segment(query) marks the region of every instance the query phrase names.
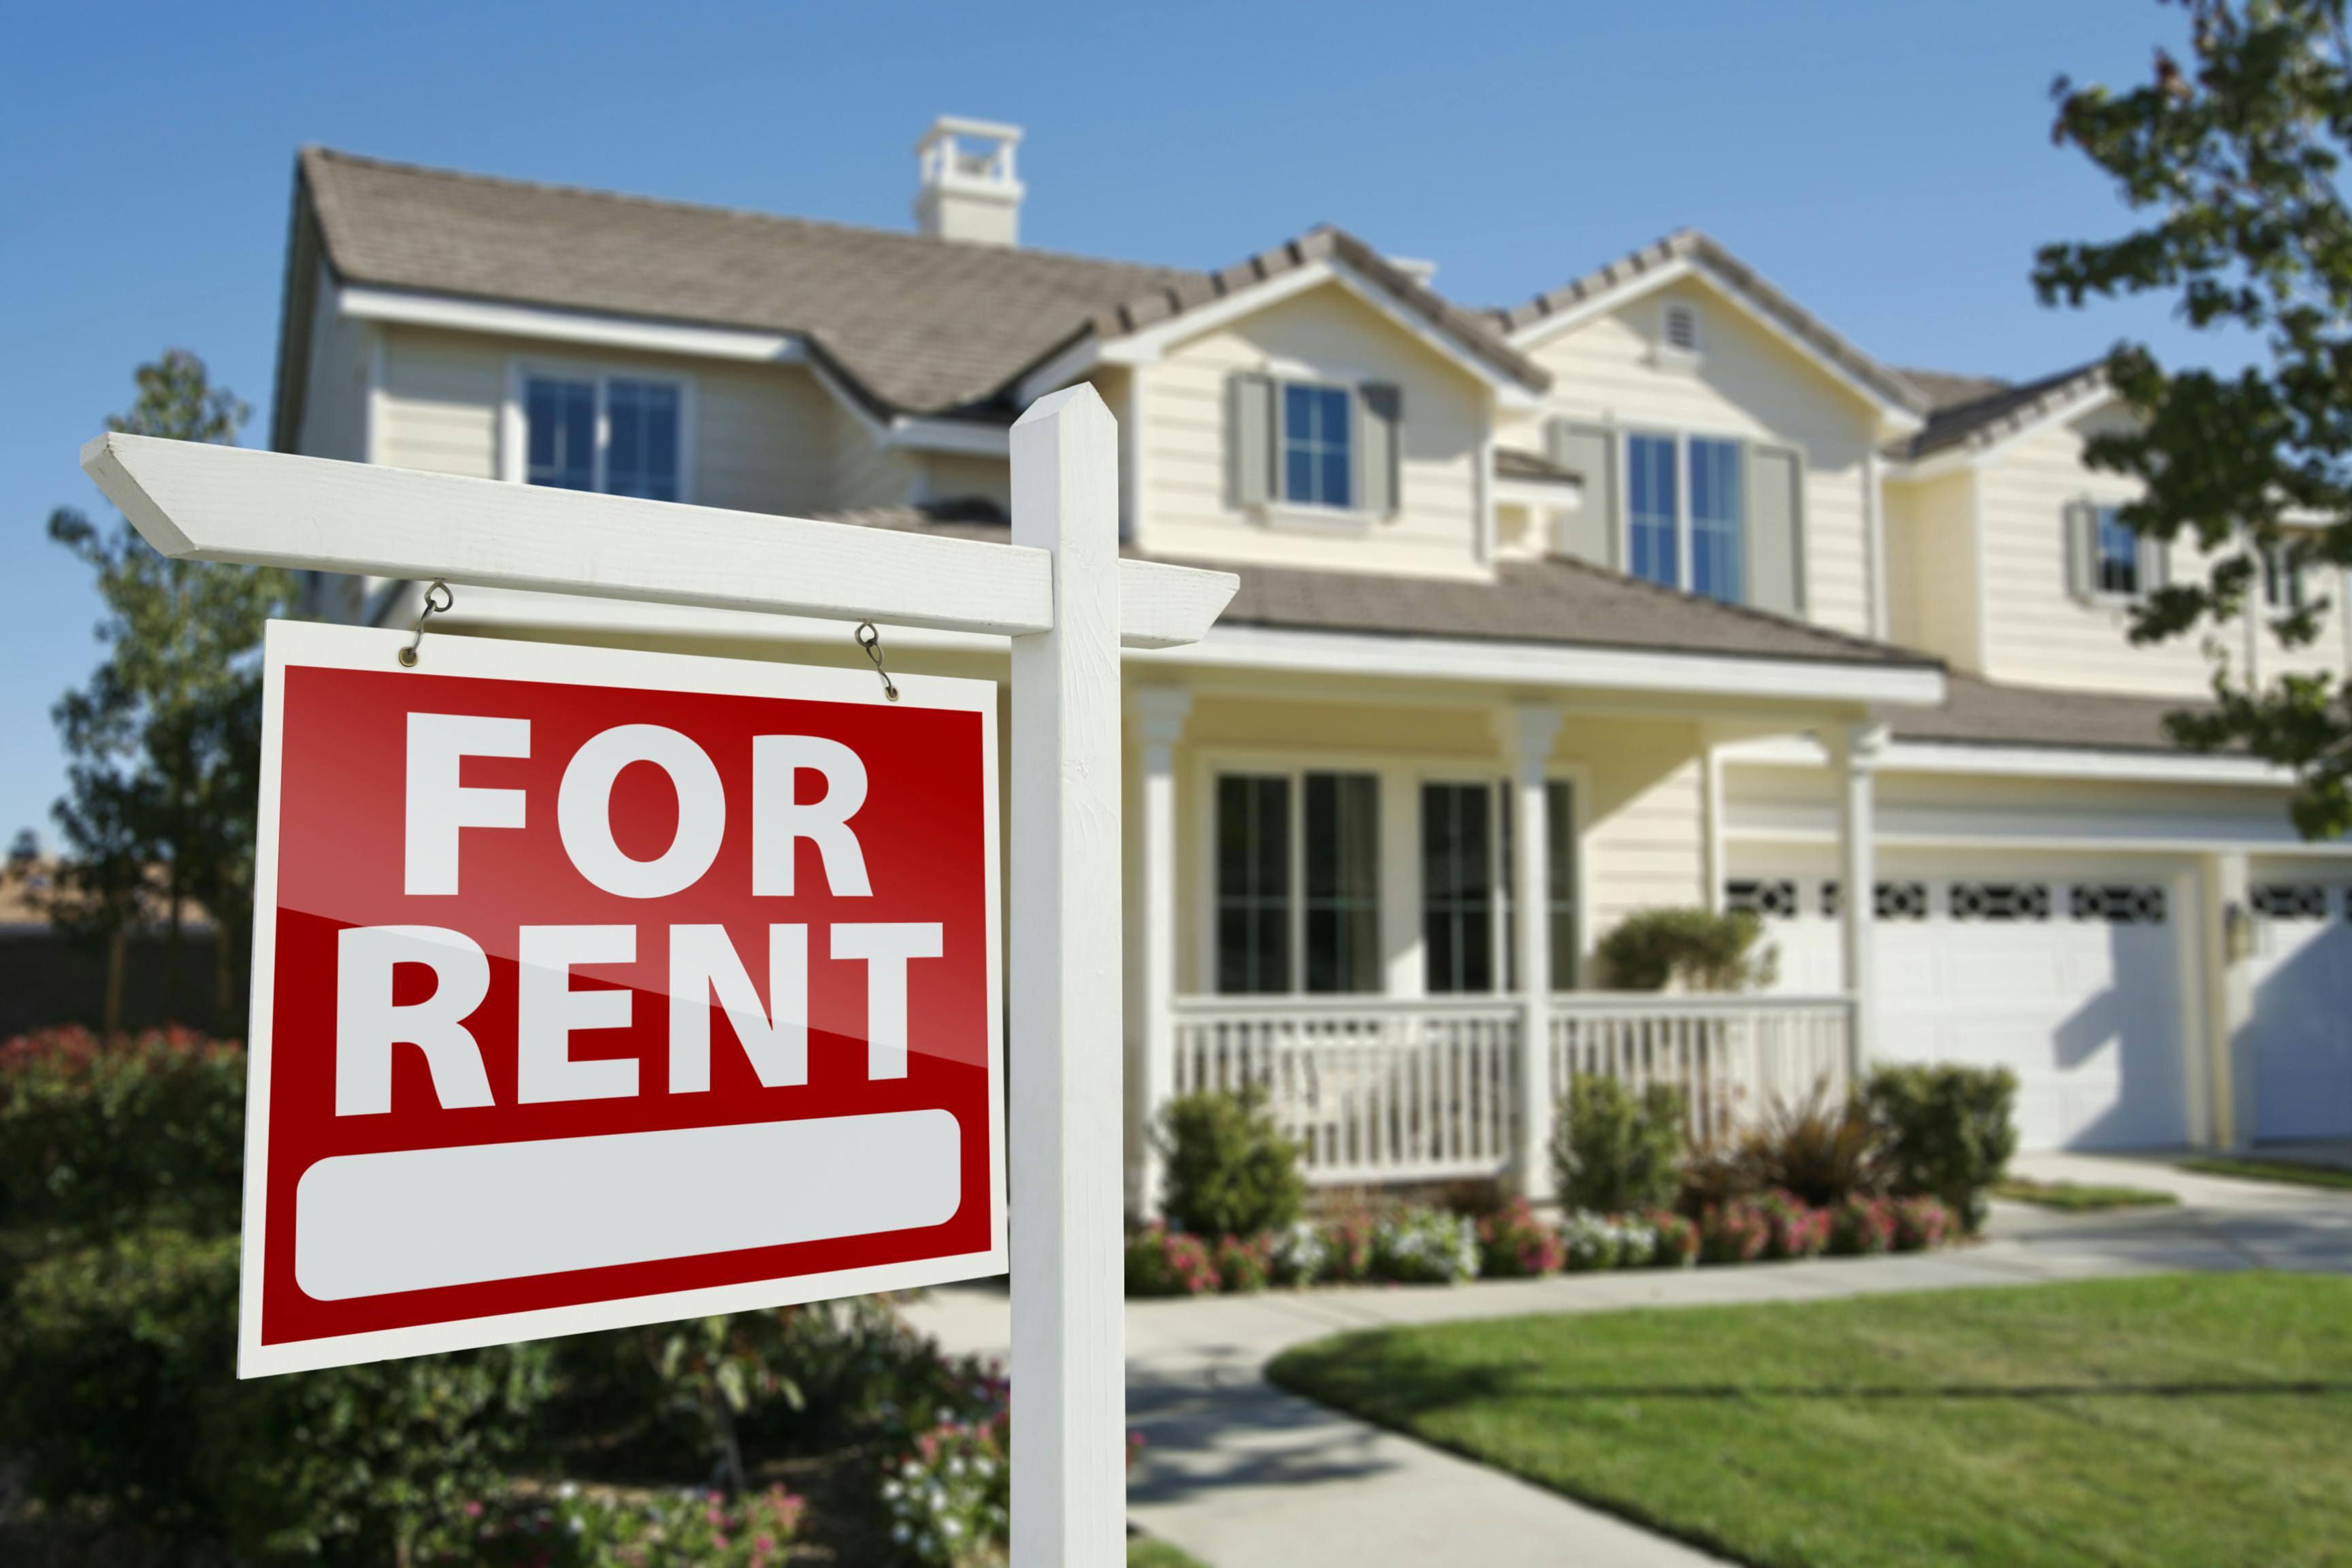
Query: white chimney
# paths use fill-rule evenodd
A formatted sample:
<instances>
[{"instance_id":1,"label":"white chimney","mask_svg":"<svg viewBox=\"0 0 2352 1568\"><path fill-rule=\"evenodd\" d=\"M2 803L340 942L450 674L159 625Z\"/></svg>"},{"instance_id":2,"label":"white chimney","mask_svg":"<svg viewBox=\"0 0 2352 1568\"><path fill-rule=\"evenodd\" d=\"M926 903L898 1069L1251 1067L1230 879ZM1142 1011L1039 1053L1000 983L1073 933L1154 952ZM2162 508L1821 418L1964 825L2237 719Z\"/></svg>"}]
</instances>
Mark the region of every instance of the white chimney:
<instances>
[{"instance_id":1,"label":"white chimney","mask_svg":"<svg viewBox=\"0 0 2352 1568\"><path fill-rule=\"evenodd\" d=\"M920 232L944 239L982 245L1017 246L1019 210L1024 188L1014 175L1014 151L1024 133L1018 126L941 115L917 145L920 182L913 210Z\"/></svg>"}]
</instances>

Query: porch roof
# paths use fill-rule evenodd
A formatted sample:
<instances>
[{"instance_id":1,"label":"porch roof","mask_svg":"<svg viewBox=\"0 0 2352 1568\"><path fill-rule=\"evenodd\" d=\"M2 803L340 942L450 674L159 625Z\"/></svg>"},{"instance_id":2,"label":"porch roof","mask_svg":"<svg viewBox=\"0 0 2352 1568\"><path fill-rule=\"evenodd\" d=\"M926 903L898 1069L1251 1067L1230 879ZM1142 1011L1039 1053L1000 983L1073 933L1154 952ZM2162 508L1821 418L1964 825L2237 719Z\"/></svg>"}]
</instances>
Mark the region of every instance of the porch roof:
<instances>
[{"instance_id":1,"label":"porch roof","mask_svg":"<svg viewBox=\"0 0 2352 1568\"><path fill-rule=\"evenodd\" d=\"M1764 612L1665 589L1601 567L1566 558L1502 563L1493 582L1291 568L1228 562L1186 562L1236 573L1242 585L1218 625L1601 648L1927 671L1944 668L1934 657L1810 626ZM1005 538L1003 512L986 501L953 501L920 506L888 506L819 515L858 525L949 532L980 539Z\"/></svg>"},{"instance_id":2,"label":"porch roof","mask_svg":"<svg viewBox=\"0 0 2352 1568\"><path fill-rule=\"evenodd\" d=\"M1901 741L1972 745L2050 747L2074 750L2182 752L2164 728L2165 714L2210 706L2197 700L2121 695L2009 685L1958 672L1947 672L1947 700L1941 707L1887 709L1884 715L1894 737Z\"/></svg>"}]
</instances>

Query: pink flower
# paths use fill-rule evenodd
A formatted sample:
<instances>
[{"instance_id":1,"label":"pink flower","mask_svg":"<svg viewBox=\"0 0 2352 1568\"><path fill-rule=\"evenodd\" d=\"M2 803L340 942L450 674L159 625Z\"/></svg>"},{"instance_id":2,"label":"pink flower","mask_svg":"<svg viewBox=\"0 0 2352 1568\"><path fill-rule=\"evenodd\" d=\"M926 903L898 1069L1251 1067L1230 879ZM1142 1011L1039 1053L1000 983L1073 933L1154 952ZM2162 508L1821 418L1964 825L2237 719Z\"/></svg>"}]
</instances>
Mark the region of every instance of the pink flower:
<instances>
[{"instance_id":1,"label":"pink flower","mask_svg":"<svg viewBox=\"0 0 2352 1568\"><path fill-rule=\"evenodd\" d=\"M484 1511L482 1503L478 1500L467 1500L464 1506L464 1513L467 1519L478 1519Z\"/></svg>"}]
</instances>

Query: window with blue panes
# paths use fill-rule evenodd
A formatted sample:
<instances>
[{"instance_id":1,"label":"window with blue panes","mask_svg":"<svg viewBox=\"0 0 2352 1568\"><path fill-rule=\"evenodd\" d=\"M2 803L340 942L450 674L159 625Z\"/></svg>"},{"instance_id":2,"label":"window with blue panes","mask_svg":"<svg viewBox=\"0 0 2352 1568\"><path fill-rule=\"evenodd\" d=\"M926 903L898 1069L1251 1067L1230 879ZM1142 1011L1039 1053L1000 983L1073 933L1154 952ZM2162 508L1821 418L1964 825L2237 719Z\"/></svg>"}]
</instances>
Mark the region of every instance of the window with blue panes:
<instances>
[{"instance_id":1,"label":"window with blue panes","mask_svg":"<svg viewBox=\"0 0 2352 1568\"><path fill-rule=\"evenodd\" d=\"M1744 598L1745 584L1741 472L1742 454L1738 442L1693 437L1687 444L1690 475L1691 590L1698 595L1737 604Z\"/></svg>"},{"instance_id":2,"label":"window with blue panes","mask_svg":"<svg viewBox=\"0 0 2352 1568\"><path fill-rule=\"evenodd\" d=\"M1350 395L1346 389L1302 384L1284 384L1281 429L1283 498L1287 502L1344 509L1353 506L1352 410Z\"/></svg>"},{"instance_id":3,"label":"window with blue panes","mask_svg":"<svg viewBox=\"0 0 2352 1568\"><path fill-rule=\"evenodd\" d=\"M1633 435L1627 441L1627 480L1629 565L1632 575L1668 587L1681 586L1677 543L1679 521L1677 442L1670 437Z\"/></svg>"},{"instance_id":4,"label":"window with blue panes","mask_svg":"<svg viewBox=\"0 0 2352 1568\"><path fill-rule=\"evenodd\" d=\"M527 483L674 501L682 498L682 393L677 384L620 377L527 376L523 392Z\"/></svg>"},{"instance_id":5,"label":"window with blue panes","mask_svg":"<svg viewBox=\"0 0 2352 1568\"><path fill-rule=\"evenodd\" d=\"M2125 595L2137 595L2139 591L2139 537L2120 520L2116 508L2103 506L2095 509L2094 535L2095 583L2099 593Z\"/></svg>"}]
</instances>

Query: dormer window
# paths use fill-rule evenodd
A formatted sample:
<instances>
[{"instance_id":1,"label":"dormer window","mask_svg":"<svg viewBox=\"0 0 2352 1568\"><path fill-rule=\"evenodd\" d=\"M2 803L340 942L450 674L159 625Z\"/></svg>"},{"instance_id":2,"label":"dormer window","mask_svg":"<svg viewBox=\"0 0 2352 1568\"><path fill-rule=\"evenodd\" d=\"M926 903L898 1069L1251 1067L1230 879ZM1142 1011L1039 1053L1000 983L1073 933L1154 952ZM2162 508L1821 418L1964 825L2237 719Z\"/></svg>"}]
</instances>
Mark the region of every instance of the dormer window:
<instances>
[{"instance_id":1,"label":"dormer window","mask_svg":"<svg viewBox=\"0 0 2352 1568\"><path fill-rule=\"evenodd\" d=\"M532 370L520 374L513 405L522 459L511 477L529 484L673 501L686 499L685 439L687 392L684 383L633 376Z\"/></svg>"},{"instance_id":2,"label":"dormer window","mask_svg":"<svg viewBox=\"0 0 2352 1568\"><path fill-rule=\"evenodd\" d=\"M1348 509L1354 505L1352 398L1348 388L1287 382L1282 385L1281 468L1284 500L1291 504Z\"/></svg>"},{"instance_id":3,"label":"dormer window","mask_svg":"<svg viewBox=\"0 0 2352 1568\"><path fill-rule=\"evenodd\" d=\"M1668 356L1696 358L1702 352L1703 344L1699 311L1694 304L1680 300L1670 300L1663 304L1660 334L1661 350Z\"/></svg>"},{"instance_id":4,"label":"dormer window","mask_svg":"<svg viewBox=\"0 0 2352 1568\"><path fill-rule=\"evenodd\" d=\"M2122 520L2118 506L2081 500L2066 507L2064 549L2068 593L2084 605L2111 604L2139 599L2165 586L2168 574L2168 552L2161 541L2142 538Z\"/></svg>"}]
</instances>

